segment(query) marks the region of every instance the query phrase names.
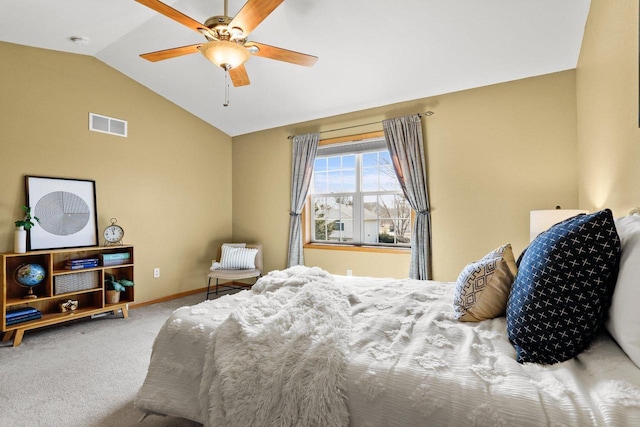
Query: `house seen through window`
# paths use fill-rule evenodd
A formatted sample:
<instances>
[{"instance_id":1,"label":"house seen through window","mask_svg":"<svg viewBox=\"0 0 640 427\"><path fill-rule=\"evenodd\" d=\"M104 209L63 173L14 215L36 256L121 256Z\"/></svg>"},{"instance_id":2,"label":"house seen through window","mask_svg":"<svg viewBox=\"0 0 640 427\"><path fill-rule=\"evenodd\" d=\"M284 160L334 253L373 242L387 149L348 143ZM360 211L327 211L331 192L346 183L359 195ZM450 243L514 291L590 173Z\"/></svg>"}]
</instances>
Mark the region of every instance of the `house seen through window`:
<instances>
[{"instance_id":1,"label":"house seen through window","mask_svg":"<svg viewBox=\"0 0 640 427\"><path fill-rule=\"evenodd\" d=\"M319 147L315 162L310 192L311 241L317 243L393 246L411 246L411 209L404 196L396 176L384 138L376 138L371 140L325 145Z\"/></svg>"}]
</instances>

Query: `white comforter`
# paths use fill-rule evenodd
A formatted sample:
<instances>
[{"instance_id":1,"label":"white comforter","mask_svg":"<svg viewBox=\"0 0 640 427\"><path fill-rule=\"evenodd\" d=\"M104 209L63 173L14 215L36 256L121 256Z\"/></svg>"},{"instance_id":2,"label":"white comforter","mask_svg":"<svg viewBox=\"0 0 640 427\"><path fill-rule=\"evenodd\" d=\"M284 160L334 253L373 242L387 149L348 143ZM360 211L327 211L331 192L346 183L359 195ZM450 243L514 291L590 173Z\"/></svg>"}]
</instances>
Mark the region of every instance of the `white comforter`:
<instances>
[{"instance_id":1,"label":"white comforter","mask_svg":"<svg viewBox=\"0 0 640 427\"><path fill-rule=\"evenodd\" d=\"M507 338L505 318L477 323L461 323L452 318L453 283L335 276L350 294L352 326L346 370L346 394L350 426L564 426L640 426L640 371L608 336L602 334L586 352L569 361L549 366L516 363L514 350ZM142 411L174 415L207 424L209 415L198 396L202 386L211 390L210 398L215 400L215 390L203 383L209 338L237 307L255 296L250 290L176 310L157 337L147 377L139 392L136 404Z\"/></svg>"},{"instance_id":2,"label":"white comforter","mask_svg":"<svg viewBox=\"0 0 640 427\"><path fill-rule=\"evenodd\" d=\"M204 365L200 393L201 408L208 408L207 424L213 426L282 426L317 427L347 425L349 419L345 396L346 383L344 373L347 362L348 343L351 331L350 307L346 294L327 272L317 268L294 267L283 271L275 271L260 279L252 289L254 297L240 303L211 336Z\"/></svg>"}]
</instances>

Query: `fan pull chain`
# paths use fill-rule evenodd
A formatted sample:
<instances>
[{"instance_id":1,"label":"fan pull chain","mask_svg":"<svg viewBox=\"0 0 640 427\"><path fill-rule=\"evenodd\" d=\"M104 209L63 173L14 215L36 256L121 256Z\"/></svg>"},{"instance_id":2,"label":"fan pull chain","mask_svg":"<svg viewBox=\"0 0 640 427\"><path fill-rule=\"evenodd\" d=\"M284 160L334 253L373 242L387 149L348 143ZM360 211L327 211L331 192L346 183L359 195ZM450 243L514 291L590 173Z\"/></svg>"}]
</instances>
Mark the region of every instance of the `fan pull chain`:
<instances>
[{"instance_id":1,"label":"fan pull chain","mask_svg":"<svg viewBox=\"0 0 640 427\"><path fill-rule=\"evenodd\" d=\"M228 107L229 105L229 91L228 74L228 70L229 69L225 68L225 100L223 104L224 107Z\"/></svg>"}]
</instances>

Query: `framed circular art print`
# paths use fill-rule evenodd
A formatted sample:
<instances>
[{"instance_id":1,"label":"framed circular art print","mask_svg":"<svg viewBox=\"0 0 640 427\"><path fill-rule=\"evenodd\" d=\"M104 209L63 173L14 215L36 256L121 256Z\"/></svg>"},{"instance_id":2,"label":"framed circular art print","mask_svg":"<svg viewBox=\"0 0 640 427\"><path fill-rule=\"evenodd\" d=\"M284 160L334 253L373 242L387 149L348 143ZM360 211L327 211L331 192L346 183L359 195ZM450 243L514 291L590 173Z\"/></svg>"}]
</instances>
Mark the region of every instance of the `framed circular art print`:
<instances>
[{"instance_id":1,"label":"framed circular art print","mask_svg":"<svg viewBox=\"0 0 640 427\"><path fill-rule=\"evenodd\" d=\"M39 218L39 222L29 230L29 250L98 246L97 216L95 186L95 181L78 179L27 176L25 182L27 201L27 206L30 206L35 217Z\"/></svg>"}]
</instances>

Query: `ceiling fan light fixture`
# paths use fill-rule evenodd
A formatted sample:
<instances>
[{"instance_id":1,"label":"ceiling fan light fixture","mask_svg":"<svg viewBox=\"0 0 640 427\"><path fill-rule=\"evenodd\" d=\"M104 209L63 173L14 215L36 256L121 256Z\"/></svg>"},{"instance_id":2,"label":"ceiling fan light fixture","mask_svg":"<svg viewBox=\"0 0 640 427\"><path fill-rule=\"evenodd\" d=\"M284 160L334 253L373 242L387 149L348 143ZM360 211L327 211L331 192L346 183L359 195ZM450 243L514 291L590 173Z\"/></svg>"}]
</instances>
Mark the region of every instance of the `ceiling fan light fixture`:
<instances>
[{"instance_id":1,"label":"ceiling fan light fixture","mask_svg":"<svg viewBox=\"0 0 640 427\"><path fill-rule=\"evenodd\" d=\"M231 39L235 40L239 40L246 39L246 37L241 29L237 27L233 27L228 30Z\"/></svg>"},{"instance_id":2,"label":"ceiling fan light fixture","mask_svg":"<svg viewBox=\"0 0 640 427\"><path fill-rule=\"evenodd\" d=\"M199 28L198 30L208 41L216 40L215 34L208 28Z\"/></svg>"},{"instance_id":3,"label":"ceiling fan light fixture","mask_svg":"<svg viewBox=\"0 0 640 427\"><path fill-rule=\"evenodd\" d=\"M204 44L199 51L210 61L219 67L226 69L238 67L248 60L250 56L249 51L239 44L233 42L222 40L215 40Z\"/></svg>"}]
</instances>

